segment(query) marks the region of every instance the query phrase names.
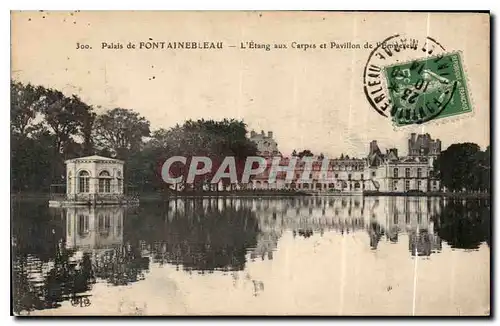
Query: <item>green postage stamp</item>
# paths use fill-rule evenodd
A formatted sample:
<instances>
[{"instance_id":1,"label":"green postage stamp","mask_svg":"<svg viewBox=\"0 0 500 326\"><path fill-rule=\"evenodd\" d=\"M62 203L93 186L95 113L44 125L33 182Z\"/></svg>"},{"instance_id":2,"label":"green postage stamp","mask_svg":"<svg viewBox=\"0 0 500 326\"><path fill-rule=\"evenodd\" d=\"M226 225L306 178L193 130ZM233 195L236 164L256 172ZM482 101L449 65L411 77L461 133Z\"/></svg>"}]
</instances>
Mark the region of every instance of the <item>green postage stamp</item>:
<instances>
[{"instance_id":1,"label":"green postage stamp","mask_svg":"<svg viewBox=\"0 0 500 326\"><path fill-rule=\"evenodd\" d=\"M470 98L460 52L454 52L436 56L423 58L400 64L396 64L385 67L383 71L387 82L388 94L392 104L390 113L394 124L400 126L423 123L431 120L435 120L472 112L472 106Z\"/></svg>"}]
</instances>

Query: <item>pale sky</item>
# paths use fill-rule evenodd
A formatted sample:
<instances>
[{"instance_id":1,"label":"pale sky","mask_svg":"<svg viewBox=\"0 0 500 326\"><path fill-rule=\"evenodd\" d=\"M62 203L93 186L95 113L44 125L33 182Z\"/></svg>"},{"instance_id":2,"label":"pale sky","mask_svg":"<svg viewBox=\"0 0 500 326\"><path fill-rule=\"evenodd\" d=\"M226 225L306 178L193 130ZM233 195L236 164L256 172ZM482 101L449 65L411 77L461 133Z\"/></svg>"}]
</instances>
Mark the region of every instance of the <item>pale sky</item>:
<instances>
[{"instance_id":1,"label":"pale sky","mask_svg":"<svg viewBox=\"0 0 500 326\"><path fill-rule=\"evenodd\" d=\"M442 140L443 149L455 142L475 142L484 149L489 143L489 16L485 14L364 13L300 12L214 12L210 13L124 12L25 12L12 14L12 77L19 81L59 89L68 95L75 94L94 107L101 106L101 110L121 107L135 110L151 122L152 129L167 128L188 119L215 119L232 118L243 119L251 130L272 130L281 152L286 155L294 149L307 149L333 157L344 153L359 157L367 155L369 141L377 139L382 150L395 146L405 155L407 148L407 138L410 132L427 133ZM376 43L398 32L417 38L428 35L439 41L448 51L461 50L474 109L474 115L461 119L396 130L388 119L377 114L370 106L363 92L363 71L370 49L310 49L306 51L290 48L291 42L318 44L328 42ZM224 50L126 50L127 42L147 42L150 38L154 41L197 41L224 42ZM240 43L250 41L261 43L287 43L288 49L266 51L261 49L240 50ZM102 42L123 44L125 50L101 49ZM76 50L77 42L90 45L92 50Z\"/></svg>"}]
</instances>

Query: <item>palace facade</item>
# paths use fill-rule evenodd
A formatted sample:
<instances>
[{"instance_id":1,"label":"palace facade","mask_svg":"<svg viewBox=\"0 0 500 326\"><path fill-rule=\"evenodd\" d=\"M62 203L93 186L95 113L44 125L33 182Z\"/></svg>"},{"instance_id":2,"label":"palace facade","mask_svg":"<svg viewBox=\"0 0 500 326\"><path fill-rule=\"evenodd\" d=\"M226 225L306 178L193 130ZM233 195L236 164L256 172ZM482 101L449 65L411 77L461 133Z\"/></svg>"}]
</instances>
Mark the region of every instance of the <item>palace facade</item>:
<instances>
[{"instance_id":1,"label":"palace facade","mask_svg":"<svg viewBox=\"0 0 500 326\"><path fill-rule=\"evenodd\" d=\"M441 148L441 142L433 139L427 134L417 136L413 133L408 141L408 152L412 154L400 157L396 148L387 149L384 154L380 149L375 139L369 144L369 152L366 158L351 158L347 156L339 158L326 160L319 157L304 158L313 162L308 164L304 160L299 158L293 169L293 176L292 180L286 180L286 172L280 171L273 171L272 167L273 157L265 154L267 165L265 171L255 177L251 182L252 189L271 189L278 190L291 189L319 193L329 192L338 193L361 193L369 191L399 193L404 192L419 192L440 191L440 184L433 170L433 164ZM290 166L291 158L275 156L281 166ZM279 153L276 142L272 150L264 150L264 154ZM261 140L270 138L262 138L263 132L258 139ZM270 136L272 139L272 132L268 132ZM271 178L273 172L275 176Z\"/></svg>"},{"instance_id":2,"label":"palace facade","mask_svg":"<svg viewBox=\"0 0 500 326\"><path fill-rule=\"evenodd\" d=\"M260 134L252 130L250 134L250 140L256 144L257 148L257 155L264 157L269 157L276 156L280 155L277 142L274 140L272 131L268 131L267 136L262 130Z\"/></svg>"}]
</instances>

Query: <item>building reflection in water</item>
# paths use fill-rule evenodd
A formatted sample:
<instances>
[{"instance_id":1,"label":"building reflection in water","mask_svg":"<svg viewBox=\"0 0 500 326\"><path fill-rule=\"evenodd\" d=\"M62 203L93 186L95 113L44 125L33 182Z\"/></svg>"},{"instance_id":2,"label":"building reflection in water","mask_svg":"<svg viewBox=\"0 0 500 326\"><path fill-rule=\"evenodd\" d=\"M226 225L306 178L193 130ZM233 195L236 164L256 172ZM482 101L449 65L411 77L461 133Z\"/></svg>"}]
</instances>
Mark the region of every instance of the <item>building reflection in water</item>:
<instances>
[{"instance_id":1,"label":"building reflection in water","mask_svg":"<svg viewBox=\"0 0 500 326\"><path fill-rule=\"evenodd\" d=\"M97 253L122 245L123 241L123 229L124 207L90 207L71 207L66 209L66 246L69 248L77 248L82 251L87 252Z\"/></svg>"},{"instance_id":2,"label":"building reflection in water","mask_svg":"<svg viewBox=\"0 0 500 326\"><path fill-rule=\"evenodd\" d=\"M347 234L363 230L367 232L371 249L376 250L380 241L384 238L391 243L397 243L400 234L408 234L410 253L429 256L432 252L441 251L441 239L434 231L434 220L440 213L442 207L441 198L425 197L368 197L346 196L344 197L304 197L278 201L253 199L249 203L251 209L256 212L259 222L259 228L262 234L267 234L272 229L277 235L286 230L292 230L294 236L309 238L316 232L336 231L342 234ZM259 252L264 248L268 251L275 250L277 242L273 247L268 241L262 240ZM269 239L264 235L263 239Z\"/></svg>"},{"instance_id":3,"label":"building reflection in water","mask_svg":"<svg viewBox=\"0 0 500 326\"><path fill-rule=\"evenodd\" d=\"M97 278L104 280L113 285L124 285L144 279L144 273L148 271L149 267L149 258L142 255L139 247L128 243L123 244L123 223L125 208L117 206L104 206L102 207L91 206L87 207L74 207L66 209L66 244L68 248L73 248L77 249L77 253L83 254L87 253L91 255L93 271Z\"/></svg>"},{"instance_id":4,"label":"building reflection in water","mask_svg":"<svg viewBox=\"0 0 500 326\"><path fill-rule=\"evenodd\" d=\"M40 254L24 241L16 241L14 248L14 278L15 296L14 310L18 312L58 307L62 301L70 301L73 306L85 307L91 304L90 291L94 283L99 280L103 280L113 285L124 285L144 278L144 273L149 267L149 258L141 256L136 247L129 244L123 244L123 228L124 208L118 207L97 207L70 207L62 209L51 209L52 214L49 223L44 223L36 228L52 227L52 229L44 232L46 243L52 243L52 247L41 248ZM56 231L55 225L62 225L62 233ZM20 234L19 238L27 238ZM47 254L51 257L44 259Z\"/></svg>"},{"instance_id":5,"label":"building reflection in water","mask_svg":"<svg viewBox=\"0 0 500 326\"><path fill-rule=\"evenodd\" d=\"M316 233L322 234L326 231L335 231L346 235L355 232L366 232L369 238L369 245L372 250L377 250L380 241L385 240L391 243L398 243L400 234L408 234L410 255L428 255L441 250L441 239L434 231L434 220L440 215L443 205L443 199L428 197L380 197L345 196L343 197L301 197L277 200L256 198L242 199L213 199L173 200L168 202L165 214L165 222L168 227L161 231L155 228L141 235L141 239L155 239L150 246L155 262L180 265L187 270L209 271L214 270L241 270L244 266L243 247L249 252L249 259L272 259L280 238L284 231L292 231L294 237L310 238ZM141 217L153 215L145 212Z\"/></svg>"}]
</instances>

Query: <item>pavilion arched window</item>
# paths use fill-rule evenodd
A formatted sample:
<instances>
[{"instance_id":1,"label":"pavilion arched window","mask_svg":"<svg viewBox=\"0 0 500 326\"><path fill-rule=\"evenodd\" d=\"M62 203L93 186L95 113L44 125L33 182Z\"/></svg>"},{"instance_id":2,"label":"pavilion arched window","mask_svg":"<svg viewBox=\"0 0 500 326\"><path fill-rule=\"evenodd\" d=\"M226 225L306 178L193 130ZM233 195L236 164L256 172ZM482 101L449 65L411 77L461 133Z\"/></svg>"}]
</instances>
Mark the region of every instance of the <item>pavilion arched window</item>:
<instances>
[{"instance_id":1,"label":"pavilion arched window","mask_svg":"<svg viewBox=\"0 0 500 326\"><path fill-rule=\"evenodd\" d=\"M107 171L101 171L99 175L99 193L110 193L111 191L111 177L109 172Z\"/></svg>"},{"instance_id":2,"label":"pavilion arched window","mask_svg":"<svg viewBox=\"0 0 500 326\"><path fill-rule=\"evenodd\" d=\"M89 191L89 185L90 175L88 171L80 171L78 177L79 184L79 188L78 188L80 193L88 193Z\"/></svg>"}]
</instances>

